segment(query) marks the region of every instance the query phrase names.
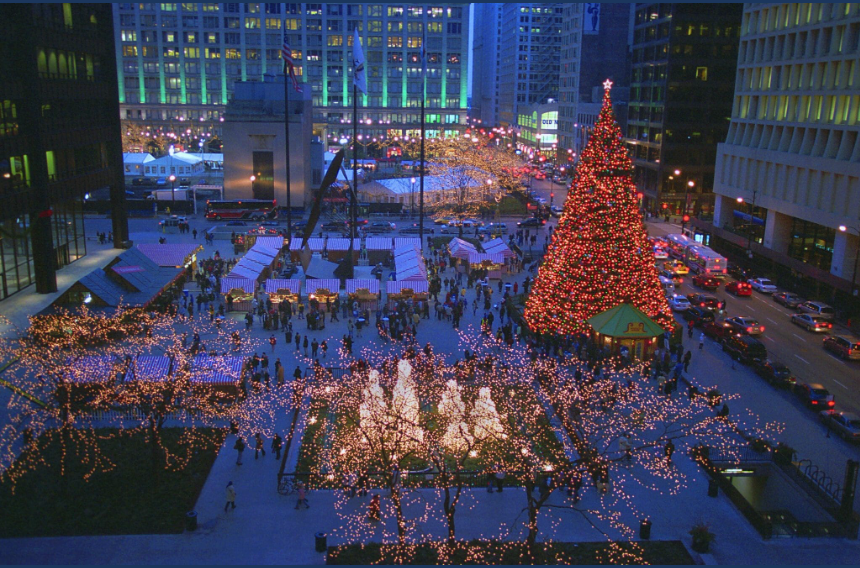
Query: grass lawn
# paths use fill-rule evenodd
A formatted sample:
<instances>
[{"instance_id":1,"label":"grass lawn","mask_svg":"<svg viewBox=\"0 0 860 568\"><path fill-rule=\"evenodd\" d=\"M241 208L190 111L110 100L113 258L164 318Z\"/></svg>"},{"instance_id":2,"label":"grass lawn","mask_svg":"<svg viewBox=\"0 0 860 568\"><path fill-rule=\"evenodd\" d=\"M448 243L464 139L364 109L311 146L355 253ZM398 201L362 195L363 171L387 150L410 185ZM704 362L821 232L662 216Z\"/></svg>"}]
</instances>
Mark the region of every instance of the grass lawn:
<instances>
[{"instance_id":1,"label":"grass lawn","mask_svg":"<svg viewBox=\"0 0 860 568\"><path fill-rule=\"evenodd\" d=\"M604 542L585 542L581 543L552 543L538 553L535 564L584 564L588 565L607 564L606 556L610 545ZM512 543L503 543L480 541L471 541L467 546L471 556L468 562L466 556L467 550L457 550L445 563L454 565L468 563L475 564L518 565L526 563L521 556L522 547ZM644 562L656 565L691 565L695 563L680 541L645 541L637 543L643 548ZM380 543L371 543L363 546L359 544L349 545L341 547L328 547L327 564L346 565L367 565L373 563L385 564L392 561L388 558L380 558ZM417 565L439 564L437 553L429 544L419 544L410 564ZM480 551L481 561L474 561L476 551ZM629 543L619 543L620 548L631 548Z\"/></svg>"},{"instance_id":2,"label":"grass lawn","mask_svg":"<svg viewBox=\"0 0 860 568\"><path fill-rule=\"evenodd\" d=\"M526 204L515 197L511 196L505 196L500 201L498 206L501 215L520 215L525 216L529 214Z\"/></svg>"},{"instance_id":3,"label":"grass lawn","mask_svg":"<svg viewBox=\"0 0 860 568\"><path fill-rule=\"evenodd\" d=\"M99 442L99 450L117 465L113 471L95 473L85 482L84 477L88 470L76 455L70 456L66 483L61 479L59 467L61 447L56 437L43 436L40 440L41 452L47 464L22 474L13 488L5 476L0 484L0 537L180 533L184 530L185 513L193 508L226 434L222 429L200 429L205 441L198 442L186 467L180 471L161 471L158 484L153 480L150 448L145 444L145 434L118 435L115 429L98 430L99 437L110 438ZM165 446L184 456L185 448L177 449L183 429L170 427L162 432Z\"/></svg>"}]
</instances>

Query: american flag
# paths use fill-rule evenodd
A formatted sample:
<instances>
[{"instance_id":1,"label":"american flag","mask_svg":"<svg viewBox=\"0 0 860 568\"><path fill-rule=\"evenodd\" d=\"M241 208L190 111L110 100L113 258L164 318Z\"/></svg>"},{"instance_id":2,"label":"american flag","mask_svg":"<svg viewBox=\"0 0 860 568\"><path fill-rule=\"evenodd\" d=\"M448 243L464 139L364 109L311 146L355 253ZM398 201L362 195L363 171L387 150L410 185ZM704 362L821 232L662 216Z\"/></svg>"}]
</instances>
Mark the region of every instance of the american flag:
<instances>
[{"instance_id":1,"label":"american flag","mask_svg":"<svg viewBox=\"0 0 860 568\"><path fill-rule=\"evenodd\" d=\"M293 83L294 89L298 92L302 92L302 91L299 85L295 71L295 67L291 49L288 38L287 28L285 20L283 30L283 44L281 49L281 53L285 66L285 74L287 72Z\"/></svg>"}]
</instances>

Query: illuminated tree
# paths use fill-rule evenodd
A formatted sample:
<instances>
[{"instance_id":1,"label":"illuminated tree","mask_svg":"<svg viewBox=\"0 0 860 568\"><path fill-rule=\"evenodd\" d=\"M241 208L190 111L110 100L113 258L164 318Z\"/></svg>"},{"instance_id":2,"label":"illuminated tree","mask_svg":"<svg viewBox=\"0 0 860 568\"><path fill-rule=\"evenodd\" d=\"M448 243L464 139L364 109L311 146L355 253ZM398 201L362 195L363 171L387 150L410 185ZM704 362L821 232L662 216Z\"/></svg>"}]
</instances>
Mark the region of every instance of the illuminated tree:
<instances>
[{"instance_id":1,"label":"illuminated tree","mask_svg":"<svg viewBox=\"0 0 860 568\"><path fill-rule=\"evenodd\" d=\"M673 319L661 286L637 202L635 186L632 179L633 165L626 151L620 129L614 120L607 82L601 111L588 144L582 152L562 215L527 301L524 316L531 330L539 333L574 334L588 331L587 319L622 303L632 303L666 330L672 329Z\"/></svg>"}]
</instances>

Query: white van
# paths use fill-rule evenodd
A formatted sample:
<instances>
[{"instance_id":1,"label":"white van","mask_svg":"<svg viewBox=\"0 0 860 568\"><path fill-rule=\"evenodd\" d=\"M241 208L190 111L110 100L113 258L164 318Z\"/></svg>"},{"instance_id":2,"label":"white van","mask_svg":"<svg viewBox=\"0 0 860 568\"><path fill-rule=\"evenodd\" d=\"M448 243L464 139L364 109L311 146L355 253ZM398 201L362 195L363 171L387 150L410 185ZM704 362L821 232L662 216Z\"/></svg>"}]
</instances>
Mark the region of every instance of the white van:
<instances>
[{"instance_id":1,"label":"white van","mask_svg":"<svg viewBox=\"0 0 860 568\"><path fill-rule=\"evenodd\" d=\"M666 277L662 276L658 276L658 278L666 296L671 297L675 292L675 287L674 282L670 279Z\"/></svg>"}]
</instances>

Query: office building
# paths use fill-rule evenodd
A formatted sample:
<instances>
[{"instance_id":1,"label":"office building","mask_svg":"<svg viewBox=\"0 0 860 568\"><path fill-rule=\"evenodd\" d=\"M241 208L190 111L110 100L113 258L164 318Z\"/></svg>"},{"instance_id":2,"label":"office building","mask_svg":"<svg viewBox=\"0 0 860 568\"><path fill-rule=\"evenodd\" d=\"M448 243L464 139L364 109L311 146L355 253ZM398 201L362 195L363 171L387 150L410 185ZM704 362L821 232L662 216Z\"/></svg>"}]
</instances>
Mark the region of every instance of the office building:
<instances>
[{"instance_id":1,"label":"office building","mask_svg":"<svg viewBox=\"0 0 860 568\"><path fill-rule=\"evenodd\" d=\"M498 124L499 73L499 63L501 35L500 25L501 21L501 3L480 3L472 5L474 26L472 53L470 59L472 66L472 88L470 118L474 121L492 128Z\"/></svg>"},{"instance_id":2,"label":"office building","mask_svg":"<svg viewBox=\"0 0 860 568\"><path fill-rule=\"evenodd\" d=\"M530 106L558 100L559 86L560 57L562 42L562 19L563 3L504 3L501 7L499 58L499 80L498 119L501 126L515 126L520 106Z\"/></svg>"},{"instance_id":3,"label":"office building","mask_svg":"<svg viewBox=\"0 0 860 568\"><path fill-rule=\"evenodd\" d=\"M857 259L860 223L860 30L860 4L834 3L745 4L744 8L731 119L727 135L717 150L713 226L702 224L702 230L712 233L722 244L758 265L763 263L802 292L828 299L831 294L846 298L858 276Z\"/></svg>"},{"instance_id":4,"label":"office building","mask_svg":"<svg viewBox=\"0 0 860 568\"><path fill-rule=\"evenodd\" d=\"M556 101L538 105L521 105L517 120L519 131L517 139L517 149L531 156L541 156L553 163L556 159L558 144L558 125L559 105Z\"/></svg>"},{"instance_id":5,"label":"office building","mask_svg":"<svg viewBox=\"0 0 860 568\"><path fill-rule=\"evenodd\" d=\"M560 55L558 121L558 159L562 162L572 163L574 158L573 154L578 132L577 109L579 101L579 84L581 60L581 35L583 19L583 3L570 3L564 5L562 9L562 43Z\"/></svg>"},{"instance_id":6,"label":"office building","mask_svg":"<svg viewBox=\"0 0 860 568\"><path fill-rule=\"evenodd\" d=\"M427 5L272 3L195 3L189 4L115 3L116 53L121 62L120 97L122 119L152 122L181 120L210 123L217 128L236 81L261 81L265 74L284 73L280 53L285 25L300 81L311 91L315 135L334 145L351 133L352 107L352 45L354 30L358 29L364 48L368 93L359 100L362 141L417 135L421 90L421 39L426 33L428 68L427 95L427 137L455 134L466 128L469 12L468 5L445 7Z\"/></svg>"},{"instance_id":7,"label":"office building","mask_svg":"<svg viewBox=\"0 0 860 568\"><path fill-rule=\"evenodd\" d=\"M742 4L639 3L635 8L627 134L627 142L635 167L634 181L644 194L644 207L654 213L681 215L686 208L690 215L710 215L713 207L713 179L717 144L725 140L731 113Z\"/></svg>"},{"instance_id":8,"label":"office building","mask_svg":"<svg viewBox=\"0 0 860 568\"><path fill-rule=\"evenodd\" d=\"M57 270L87 254L86 232L82 211L87 193L110 187L114 238L118 247L128 240L115 58L110 4L57 4L3 4L0 8L5 33L0 34L0 211L0 298L5 298L34 283L39 294L57 291Z\"/></svg>"}]
</instances>

